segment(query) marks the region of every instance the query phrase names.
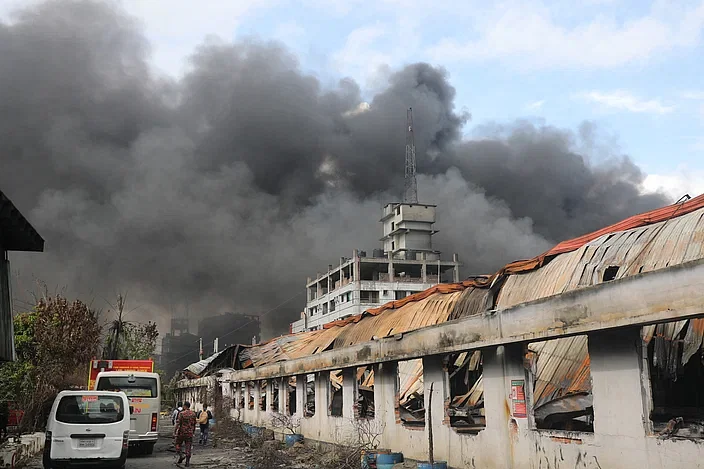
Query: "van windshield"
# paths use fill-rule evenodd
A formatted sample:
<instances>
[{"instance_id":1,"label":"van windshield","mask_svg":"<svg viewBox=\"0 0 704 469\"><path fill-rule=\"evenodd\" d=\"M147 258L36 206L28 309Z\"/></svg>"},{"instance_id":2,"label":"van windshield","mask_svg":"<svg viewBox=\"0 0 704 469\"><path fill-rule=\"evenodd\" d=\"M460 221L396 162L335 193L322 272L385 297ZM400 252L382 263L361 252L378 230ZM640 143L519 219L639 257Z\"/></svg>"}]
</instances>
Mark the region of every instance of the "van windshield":
<instances>
[{"instance_id":1,"label":"van windshield","mask_svg":"<svg viewBox=\"0 0 704 469\"><path fill-rule=\"evenodd\" d=\"M119 397L102 395L73 395L62 397L57 407L56 420L63 423L78 424L106 424L119 422L123 420L124 414L123 402Z\"/></svg>"},{"instance_id":2,"label":"van windshield","mask_svg":"<svg viewBox=\"0 0 704 469\"><path fill-rule=\"evenodd\" d=\"M157 382L156 378L140 377L114 376L108 377L101 377L98 382L97 386L97 390L102 391L122 391L129 397L135 397L154 398L158 397L157 390Z\"/></svg>"}]
</instances>

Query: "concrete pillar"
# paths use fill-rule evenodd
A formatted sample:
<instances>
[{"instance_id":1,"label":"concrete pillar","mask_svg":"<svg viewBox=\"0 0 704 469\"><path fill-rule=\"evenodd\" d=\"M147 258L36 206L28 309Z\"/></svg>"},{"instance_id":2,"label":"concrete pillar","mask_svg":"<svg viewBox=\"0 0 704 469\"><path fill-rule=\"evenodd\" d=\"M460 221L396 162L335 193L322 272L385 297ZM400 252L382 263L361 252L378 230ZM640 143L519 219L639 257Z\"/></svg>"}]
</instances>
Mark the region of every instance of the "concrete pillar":
<instances>
[{"instance_id":1,"label":"concrete pillar","mask_svg":"<svg viewBox=\"0 0 704 469\"><path fill-rule=\"evenodd\" d=\"M388 270L389 282L393 282L394 280L395 273L394 271L393 256L391 252L389 252L388 255L389 262L388 265Z\"/></svg>"},{"instance_id":2,"label":"concrete pillar","mask_svg":"<svg viewBox=\"0 0 704 469\"><path fill-rule=\"evenodd\" d=\"M234 383L235 388L234 389L234 403L233 408L236 409L241 409L240 402L241 404L241 398L242 392L241 387L241 383L237 382L238 383Z\"/></svg>"},{"instance_id":3,"label":"concrete pillar","mask_svg":"<svg viewBox=\"0 0 704 469\"><path fill-rule=\"evenodd\" d=\"M261 382L258 380L254 382L254 407L252 413L251 421L258 422L260 418L261 385Z\"/></svg>"},{"instance_id":4,"label":"concrete pillar","mask_svg":"<svg viewBox=\"0 0 704 469\"><path fill-rule=\"evenodd\" d=\"M398 407L398 387L397 380L398 366L396 362L383 362L385 363L375 365L375 380L374 391L375 413L375 420L384 428L392 428L401 423ZM383 446L388 443L382 443Z\"/></svg>"},{"instance_id":5,"label":"concrete pillar","mask_svg":"<svg viewBox=\"0 0 704 469\"><path fill-rule=\"evenodd\" d=\"M590 359L594 416L594 433L605 438L617 438L634 467L647 467L646 427L649 411L645 413L644 408L650 409L650 402L644 402L644 387L651 384L642 380L641 365L642 361L640 328L625 328L588 333L588 348ZM619 467L621 463L622 453L605 451L598 457L602 467Z\"/></svg>"},{"instance_id":6,"label":"concrete pillar","mask_svg":"<svg viewBox=\"0 0 704 469\"><path fill-rule=\"evenodd\" d=\"M329 372L317 372L315 375L315 383L314 387L315 391L315 414L318 419L327 419L329 414L328 390L329 388Z\"/></svg>"},{"instance_id":7,"label":"concrete pillar","mask_svg":"<svg viewBox=\"0 0 704 469\"><path fill-rule=\"evenodd\" d=\"M265 395L265 414L271 413L273 402L273 394L272 390L273 388L273 384L272 379L266 380L266 384L262 384L263 390L266 394ZM268 418L268 415L265 415L265 418Z\"/></svg>"},{"instance_id":8,"label":"concrete pillar","mask_svg":"<svg viewBox=\"0 0 704 469\"><path fill-rule=\"evenodd\" d=\"M446 386L445 379L446 374L443 367L442 356L426 356L422 358L423 366L424 406L426 410L425 417L425 434L429 435L429 428L432 424L433 434L433 444L435 459L448 461L450 453L450 440L448 436L449 427L444 424L446 418L445 411L445 402L449 395L449 390ZM432 412L427 412L429 408Z\"/></svg>"},{"instance_id":9,"label":"concrete pillar","mask_svg":"<svg viewBox=\"0 0 704 469\"><path fill-rule=\"evenodd\" d=\"M355 414L356 384L356 368L345 368L342 373L343 379L343 384L342 393L343 399L342 416L346 419L355 419Z\"/></svg>"},{"instance_id":10,"label":"concrete pillar","mask_svg":"<svg viewBox=\"0 0 704 469\"><path fill-rule=\"evenodd\" d=\"M460 280L460 276L459 265L455 265L453 268L453 282L458 283ZM459 259L458 254L453 254L453 262L458 263Z\"/></svg>"},{"instance_id":11,"label":"concrete pillar","mask_svg":"<svg viewBox=\"0 0 704 469\"><path fill-rule=\"evenodd\" d=\"M298 375L296 378L296 411L295 416L302 419L305 415L305 411L307 395L307 385L306 383L307 375Z\"/></svg>"},{"instance_id":12,"label":"concrete pillar","mask_svg":"<svg viewBox=\"0 0 704 469\"><path fill-rule=\"evenodd\" d=\"M285 378L278 378L278 388L279 386L278 395L279 402L278 408L278 412L286 415L288 414L287 410L288 394L288 379L284 377Z\"/></svg>"}]
</instances>

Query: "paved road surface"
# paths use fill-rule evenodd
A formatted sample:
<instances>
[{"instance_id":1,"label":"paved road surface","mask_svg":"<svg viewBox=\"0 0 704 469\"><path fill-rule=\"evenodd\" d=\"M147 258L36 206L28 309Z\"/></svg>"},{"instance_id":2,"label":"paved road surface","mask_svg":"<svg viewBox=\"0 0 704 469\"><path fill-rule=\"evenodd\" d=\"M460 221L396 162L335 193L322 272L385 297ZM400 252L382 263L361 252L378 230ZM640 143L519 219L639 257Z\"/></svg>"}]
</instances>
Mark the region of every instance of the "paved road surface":
<instances>
[{"instance_id":1,"label":"paved road surface","mask_svg":"<svg viewBox=\"0 0 704 469\"><path fill-rule=\"evenodd\" d=\"M175 464L177 459L176 454L173 450L172 438L173 428L170 421L161 420L160 425L160 438L152 455L142 455L130 456L127 461L126 469L173 469L179 467ZM206 447L201 447L196 444L193 448L193 455L191 461L191 467L210 468L224 467L237 468L246 468L247 456L240 451ZM41 456L33 459L27 467L31 469L42 469Z\"/></svg>"}]
</instances>

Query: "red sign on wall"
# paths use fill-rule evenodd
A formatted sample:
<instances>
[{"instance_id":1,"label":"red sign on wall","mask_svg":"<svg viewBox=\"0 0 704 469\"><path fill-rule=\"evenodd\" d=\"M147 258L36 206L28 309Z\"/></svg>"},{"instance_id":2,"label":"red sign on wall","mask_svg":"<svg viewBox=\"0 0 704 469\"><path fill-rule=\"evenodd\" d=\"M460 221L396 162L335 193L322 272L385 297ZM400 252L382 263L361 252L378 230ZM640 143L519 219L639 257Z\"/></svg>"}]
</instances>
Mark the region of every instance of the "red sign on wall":
<instances>
[{"instance_id":1,"label":"red sign on wall","mask_svg":"<svg viewBox=\"0 0 704 469\"><path fill-rule=\"evenodd\" d=\"M511 387L512 415L516 418L527 418L527 409L524 390L525 382L524 380L511 380Z\"/></svg>"}]
</instances>

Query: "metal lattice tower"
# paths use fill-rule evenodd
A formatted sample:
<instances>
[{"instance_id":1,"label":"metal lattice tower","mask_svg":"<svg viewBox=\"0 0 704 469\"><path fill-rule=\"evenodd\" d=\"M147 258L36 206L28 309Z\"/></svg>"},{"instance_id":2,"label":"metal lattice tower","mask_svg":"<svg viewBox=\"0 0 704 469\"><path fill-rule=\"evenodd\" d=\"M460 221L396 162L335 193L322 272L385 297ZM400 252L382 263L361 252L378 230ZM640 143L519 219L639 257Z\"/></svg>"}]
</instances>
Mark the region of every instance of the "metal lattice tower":
<instances>
[{"instance_id":1,"label":"metal lattice tower","mask_svg":"<svg viewBox=\"0 0 704 469\"><path fill-rule=\"evenodd\" d=\"M405 152L405 177L403 203L418 203L418 199L416 173L416 159L414 137L412 107L407 110L406 154Z\"/></svg>"}]
</instances>

